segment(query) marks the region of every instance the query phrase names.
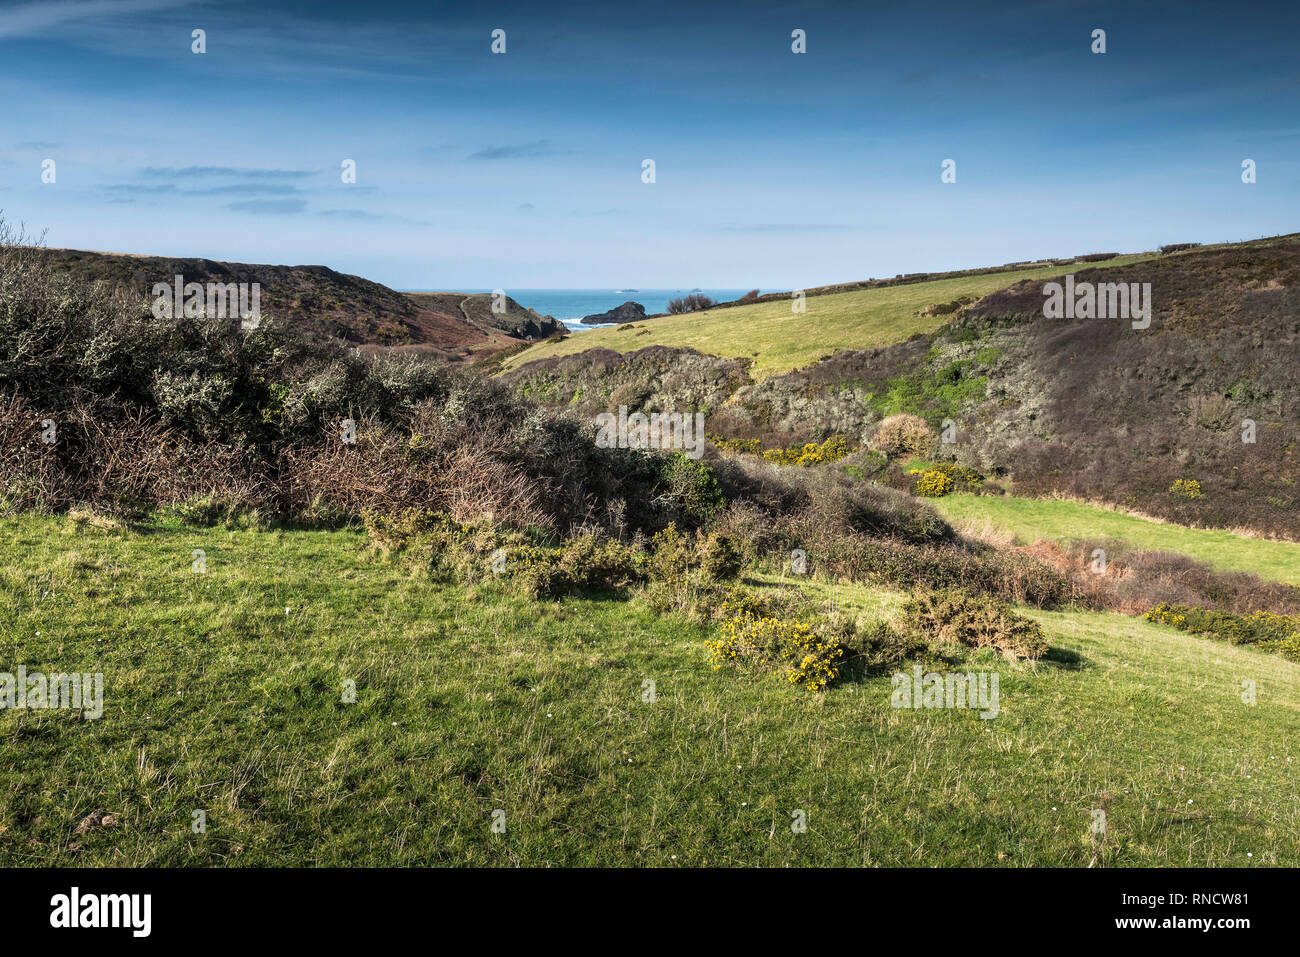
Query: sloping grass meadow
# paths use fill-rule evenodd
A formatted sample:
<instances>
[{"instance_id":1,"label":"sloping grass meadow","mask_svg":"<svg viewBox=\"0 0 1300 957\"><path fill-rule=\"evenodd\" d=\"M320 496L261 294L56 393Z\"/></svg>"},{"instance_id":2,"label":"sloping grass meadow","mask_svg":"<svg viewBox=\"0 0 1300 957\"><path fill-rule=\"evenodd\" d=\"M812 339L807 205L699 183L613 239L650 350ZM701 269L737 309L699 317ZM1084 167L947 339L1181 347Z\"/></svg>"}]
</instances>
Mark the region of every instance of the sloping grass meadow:
<instances>
[{"instance_id":1,"label":"sloping grass meadow","mask_svg":"<svg viewBox=\"0 0 1300 957\"><path fill-rule=\"evenodd\" d=\"M751 376L758 380L799 368L841 349L869 349L901 342L916 334L932 332L950 319L948 315L919 316L926 306L951 302L963 296L980 297L1024 279L1047 278L1086 268L1110 268L1148 260L1153 254L1134 254L1103 262L983 274L809 297L803 314L793 313L790 301L785 300L643 320L628 324L585 331L563 338L543 341L511 357L503 366L507 371L529 361L570 354L597 347L626 352L654 345L690 348L726 358L752 358Z\"/></svg>"},{"instance_id":2,"label":"sloping grass meadow","mask_svg":"<svg viewBox=\"0 0 1300 957\"><path fill-rule=\"evenodd\" d=\"M0 671L103 672L105 713L96 721L58 710L0 711L0 856L11 865L694 865L1293 866L1300 862L1300 664L1114 614L1035 612L1054 648L1036 667L984 657L963 667L1000 673L1000 716L985 722L973 710L893 710L888 674L809 695L770 673L711 669L704 646L707 626L651 613L637 601L593 597L534 604L491 585L469 590L431 582L369 554L359 531L196 530L160 524L127 530L30 516L0 520ZM841 607L876 616L899 607L897 593L823 582L803 583ZM1091 830L1098 808L1107 812L1103 837ZM1241 700L1246 680L1255 682L1256 704ZM347 680L356 682L356 703L342 701ZM206 832L191 828L198 809L206 813ZM796 810L806 815L806 832L792 830ZM199 548L207 571L193 570Z\"/></svg>"},{"instance_id":3,"label":"sloping grass meadow","mask_svg":"<svg viewBox=\"0 0 1300 957\"><path fill-rule=\"evenodd\" d=\"M926 500L950 522L977 536L984 526L1015 537L1020 544L1032 544L1038 540L1073 540L1118 539L1138 548L1181 553L1222 570L1250 572L1284 583L1300 586L1300 543L1250 537L1219 529L1198 529L1154 520L1072 500L957 494Z\"/></svg>"}]
</instances>

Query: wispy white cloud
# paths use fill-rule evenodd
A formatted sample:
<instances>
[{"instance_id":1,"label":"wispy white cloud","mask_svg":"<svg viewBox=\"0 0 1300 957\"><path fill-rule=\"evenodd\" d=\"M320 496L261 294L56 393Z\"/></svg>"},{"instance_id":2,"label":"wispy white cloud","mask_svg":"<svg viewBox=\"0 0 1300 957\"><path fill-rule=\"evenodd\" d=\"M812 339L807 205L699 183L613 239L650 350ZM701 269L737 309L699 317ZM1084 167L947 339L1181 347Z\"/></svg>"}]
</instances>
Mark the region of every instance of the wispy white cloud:
<instances>
[{"instance_id":1,"label":"wispy white cloud","mask_svg":"<svg viewBox=\"0 0 1300 957\"><path fill-rule=\"evenodd\" d=\"M71 24L135 14L147 14L194 5L195 0L37 0L6 10L0 18L0 37L40 36Z\"/></svg>"},{"instance_id":2,"label":"wispy white cloud","mask_svg":"<svg viewBox=\"0 0 1300 957\"><path fill-rule=\"evenodd\" d=\"M306 206L305 201L298 199L275 199L273 200L250 200L228 204L227 208L234 211L262 214L281 215L302 213Z\"/></svg>"},{"instance_id":3,"label":"wispy white cloud","mask_svg":"<svg viewBox=\"0 0 1300 957\"><path fill-rule=\"evenodd\" d=\"M301 179L312 175L311 171L302 170L264 168L249 168L218 166L189 166L185 167L146 167L140 171L143 176L174 179L179 178L195 178L209 176L223 176L253 179Z\"/></svg>"},{"instance_id":4,"label":"wispy white cloud","mask_svg":"<svg viewBox=\"0 0 1300 957\"><path fill-rule=\"evenodd\" d=\"M559 155L564 152L553 147L548 140L538 140L533 142L486 147L470 155L468 159L477 160L492 160L541 157Z\"/></svg>"}]
</instances>

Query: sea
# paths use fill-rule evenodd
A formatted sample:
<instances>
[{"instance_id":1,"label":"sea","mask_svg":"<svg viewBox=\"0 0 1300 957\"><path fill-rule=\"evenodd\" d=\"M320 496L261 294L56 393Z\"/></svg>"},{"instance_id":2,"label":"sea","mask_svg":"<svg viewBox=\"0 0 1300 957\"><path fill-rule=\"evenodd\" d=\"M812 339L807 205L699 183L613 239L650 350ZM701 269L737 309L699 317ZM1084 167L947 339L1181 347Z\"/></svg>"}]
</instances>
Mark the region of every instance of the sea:
<instances>
[{"instance_id":1,"label":"sea","mask_svg":"<svg viewBox=\"0 0 1300 957\"><path fill-rule=\"evenodd\" d=\"M582 325L579 321L583 316L605 312L629 300L644 306L647 315L665 313L670 300L692 293L700 293L720 302L738 299L750 289L721 289L699 288L665 289L638 289L629 287L625 289L506 289L507 294L523 306L560 320L573 332L599 327L591 325ZM485 293L492 290L477 290Z\"/></svg>"}]
</instances>

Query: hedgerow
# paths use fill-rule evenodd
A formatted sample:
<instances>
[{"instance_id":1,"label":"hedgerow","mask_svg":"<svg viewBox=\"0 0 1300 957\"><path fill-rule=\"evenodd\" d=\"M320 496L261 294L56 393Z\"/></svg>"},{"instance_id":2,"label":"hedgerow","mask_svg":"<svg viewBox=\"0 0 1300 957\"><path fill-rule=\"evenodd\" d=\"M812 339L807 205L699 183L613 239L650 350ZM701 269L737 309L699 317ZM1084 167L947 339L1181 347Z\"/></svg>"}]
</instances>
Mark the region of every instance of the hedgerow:
<instances>
[{"instance_id":1,"label":"hedgerow","mask_svg":"<svg viewBox=\"0 0 1300 957\"><path fill-rule=\"evenodd\" d=\"M1234 644L1247 644L1300 661L1300 616L1276 614L1264 611L1256 611L1246 615L1237 615L1198 607L1167 603L1160 603L1149 610L1144 616L1147 620L1170 625L1182 631L1213 637Z\"/></svg>"}]
</instances>

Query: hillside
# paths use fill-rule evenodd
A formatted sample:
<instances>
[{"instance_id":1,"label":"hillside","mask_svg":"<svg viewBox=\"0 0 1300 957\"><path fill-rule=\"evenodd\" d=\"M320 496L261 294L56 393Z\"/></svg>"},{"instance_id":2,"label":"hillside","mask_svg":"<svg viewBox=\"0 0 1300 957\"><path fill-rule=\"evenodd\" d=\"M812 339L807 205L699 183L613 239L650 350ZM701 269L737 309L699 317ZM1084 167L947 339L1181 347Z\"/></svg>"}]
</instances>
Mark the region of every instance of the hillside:
<instances>
[{"instance_id":1,"label":"hillside","mask_svg":"<svg viewBox=\"0 0 1300 957\"><path fill-rule=\"evenodd\" d=\"M584 331L564 339L541 342L508 359L505 368L514 370L531 361L573 354L595 348L627 352L653 345L686 348L722 357L748 360L755 380L793 370L839 350L884 346L936 330L961 303L1002 288L1019 279L1044 278L1061 272L1059 264L1030 268L1018 267L992 271L969 270L935 279L846 284L807 291L805 314L793 313L790 296L763 296L758 303L727 306L700 312L650 318L613 327ZM1102 269L1149 260L1151 254L1136 254L1099 263Z\"/></svg>"},{"instance_id":2,"label":"hillside","mask_svg":"<svg viewBox=\"0 0 1300 957\"><path fill-rule=\"evenodd\" d=\"M0 707L0 761L31 768L30 787L0 790L0 853L17 865L647 864L774 865L1291 865L1300 853L1292 770L1300 701L1300 589L1289 585L1294 553L1248 540L1088 521L1051 526L1065 536L1119 541L1103 574L1086 566L1088 547L963 534L914 492L938 460L1003 454L980 428L1023 403L1044 432L1042 460L1010 448L1005 466L964 482L989 497L1076 479L1046 468L1051 441L1092 448L1138 496L1162 496L1163 470L1196 468L1205 495L1171 501L1185 525L1250 518L1261 496L1284 495L1292 394L1266 357L1288 347L1294 246L1283 244L1118 266L1183 284L1186 305L1131 344L1113 330L1042 329L1018 286L954 308L935 332L874 350L853 350L755 383L747 361L665 346L554 357L490 377L491 365L434 363L381 346L359 351L280 315L248 329L194 315L160 316L21 247L0 246L0 633L26 669L100 676L103 700ZM1125 398L1150 417L1179 389L1190 352L1246 382L1231 401L1275 402L1280 428L1254 452L1267 465L1237 497L1215 472L1232 460L1118 441L1106 364L1117 356L1157 385ZM705 412L702 457L599 440L592 414L616 405ZM961 421L957 445L872 451L882 416L901 411ZM942 683L1000 681L981 701L900 708L893 686L919 669ZM1077 422L1053 405L1079 383L1050 368L1063 338L1104 386ZM483 298L428 293L423 307L490 324ZM1219 558L1218 568L1148 546ZM187 829L196 808L207 814L206 832Z\"/></svg>"},{"instance_id":3,"label":"hillside","mask_svg":"<svg viewBox=\"0 0 1300 957\"><path fill-rule=\"evenodd\" d=\"M1065 542L1106 539L1137 548L1182 554L1221 570L1247 572L1300 588L1300 543L1243 536L1223 529L1195 529L1081 502L1057 498L1029 499L1010 496L954 494L931 500L934 507L961 532L992 541L1029 545L1044 540Z\"/></svg>"},{"instance_id":4,"label":"hillside","mask_svg":"<svg viewBox=\"0 0 1300 957\"><path fill-rule=\"evenodd\" d=\"M492 312L492 294L468 294L453 292L409 292L404 294L422 308L458 318L489 335L504 334L519 340L545 339L550 336L567 334L567 327L561 322L522 306L509 296L505 296L505 310L500 313Z\"/></svg>"},{"instance_id":5,"label":"hillside","mask_svg":"<svg viewBox=\"0 0 1300 957\"><path fill-rule=\"evenodd\" d=\"M750 317L757 357L716 360L734 364L722 392L695 350L604 348L526 363L528 356L597 344L585 333L513 356L504 379L528 395L593 415L630 399L648 409L667 409L700 396L714 436L757 441L765 448L786 448L840 434L855 448L865 448L881 419L899 413L920 415L938 432L946 419L955 423L954 442L937 450L940 458L972 466L1022 496L1057 493L1124 506L1183 524L1249 528L1264 534L1300 537L1297 448L1300 437L1300 397L1287 361L1300 344L1300 237L1290 236L1244 244L1209 247L1153 258L1135 257L1067 270L1078 280L1151 283L1155 314L1150 329L1136 330L1126 321L1044 319L1043 282L1064 279L1067 272L1034 270L972 302L955 304L945 315L927 316L926 305L970 289L971 278L810 298L808 316L761 317L776 304L640 323L599 333L636 344L653 323L680 324L701 353L736 355L717 330L724 317ZM858 345L787 372L772 373L852 330ZM1192 495L1170 493L1178 480L1201 483ZM787 339L770 353L764 343L780 327ZM1006 283L1004 277L977 277L978 281ZM740 324L733 332L736 344L745 339ZM1252 422L1254 442L1241 440Z\"/></svg>"},{"instance_id":6,"label":"hillside","mask_svg":"<svg viewBox=\"0 0 1300 957\"><path fill-rule=\"evenodd\" d=\"M197 258L181 258L41 248L32 253L45 259L53 268L85 283L101 281L151 300L152 286L181 274L186 282L260 283L262 313L289 321L310 335L341 340L352 345L417 352L448 360L510 347L527 338L553 334L561 324L548 324L510 300L507 315L496 317L486 307L468 312L462 305L482 298L451 294L431 300L409 296L372 281L317 265L295 266L234 263Z\"/></svg>"},{"instance_id":7,"label":"hillside","mask_svg":"<svg viewBox=\"0 0 1300 957\"><path fill-rule=\"evenodd\" d=\"M0 789L0 855L13 866L414 866L474 864L496 866L1294 866L1300 858L1300 809L1293 797L1300 738L1300 663L1112 613L1033 611L1053 649L1034 666L977 656L968 667L1001 672L1000 714L988 722L968 710L894 710L887 671L834 687L814 700L775 675L710 668L705 625L599 595L530 603L492 585L467 591L367 556L362 532L78 528L58 517L0 519L0 626L19 662L105 673L103 718L0 711L0 763L24 769L24 786ZM864 615L895 614L903 596L894 591L809 581L808 592ZM1241 678L1258 682L1258 703L1241 701ZM1090 834L1099 807L1108 814L1105 840ZM112 827L83 824L96 809L114 816ZM206 833L190 833L194 809L207 811ZM208 555L205 575L190 570L195 548ZM807 833L792 833L794 810L805 812ZM488 830L498 808L505 813L505 834ZM340 700L348 679L356 682L355 703Z\"/></svg>"}]
</instances>

